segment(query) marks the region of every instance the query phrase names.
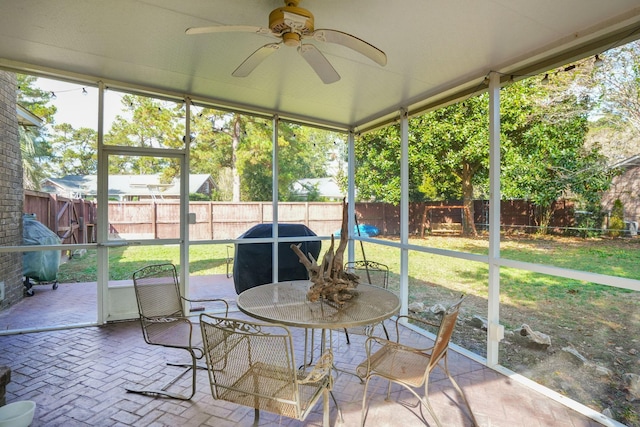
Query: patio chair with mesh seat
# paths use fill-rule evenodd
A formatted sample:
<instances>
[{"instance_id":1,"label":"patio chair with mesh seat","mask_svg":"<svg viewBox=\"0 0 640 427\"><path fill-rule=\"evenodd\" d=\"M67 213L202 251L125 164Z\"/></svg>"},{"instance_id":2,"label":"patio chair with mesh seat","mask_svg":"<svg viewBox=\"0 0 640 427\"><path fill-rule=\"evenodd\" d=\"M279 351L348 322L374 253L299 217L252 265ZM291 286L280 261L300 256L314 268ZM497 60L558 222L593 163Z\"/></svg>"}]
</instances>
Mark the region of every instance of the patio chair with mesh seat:
<instances>
[{"instance_id":1,"label":"patio chair with mesh seat","mask_svg":"<svg viewBox=\"0 0 640 427\"><path fill-rule=\"evenodd\" d=\"M435 324L424 319L403 315L396 318L396 342L373 336L368 338L365 344L367 358L357 367L356 372L365 380L365 384L362 405L361 425L364 426L367 412L367 392L370 380L376 376L389 381L387 392L387 401L390 397L392 382L401 385L415 396L419 401L418 405L424 405L438 426L442 426L429 400L428 387L431 374L436 367L440 367L461 397L469 412L469 417L476 427L478 424L464 393L449 371L447 359L449 344L464 295L459 300L446 309L439 324ZM400 326L403 321L438 327L438 331L433 346L428 348L417 348L400 343ZM424 391L420 394L417 390L422 387Z\"/></svg>"},{"instance_id":2,"label":"patio chair with mesh seat","mask_svg":"<svg viewBox=\"0 0 640 427\"><path fill-rule=\"evenodd\" d=\"M196 389L196 372L198 368L207 369L203 366L198 366L197 361L204 356L201 344L201 335L198 330L199 325L191 322L185 314L184 303L194 303L203 304L212 303L217 307L210 307L217 312L228 314L228 303L221 299L188 299L181 296L176 268L173 264L167 263L146 266L133 273L133 282L139 313L139 317L144 339L147 344L186 350L191 358L191 363L168 363L167 365L180 367L184 368L180 374L158 389L140 389L126 388L128 392L142 394L154 397L166 397L189 401L194 396ZM167 389L190 371L192 372L191 393L186 395L171 392Z\"/></svg>"},{"instance_id":3,"label":"patio chair with mesh seat","mask_svg":"<svg viewBox=\"0 0 640 427\"><path fill-rule=\"evenodd\" d=\"M200 317L204 348L213 398L255 408L254 425L258 425L260 410L303 421L313 409L320 398L323 397L323 426L329 426L329 397L333 382L331 374L333 358L330 350L325 351L315 365L309 370L298 370L295 363L292 335L286 326L273 323L264 323L214 316L203 313Z\"/></svg>"}]
</instances>

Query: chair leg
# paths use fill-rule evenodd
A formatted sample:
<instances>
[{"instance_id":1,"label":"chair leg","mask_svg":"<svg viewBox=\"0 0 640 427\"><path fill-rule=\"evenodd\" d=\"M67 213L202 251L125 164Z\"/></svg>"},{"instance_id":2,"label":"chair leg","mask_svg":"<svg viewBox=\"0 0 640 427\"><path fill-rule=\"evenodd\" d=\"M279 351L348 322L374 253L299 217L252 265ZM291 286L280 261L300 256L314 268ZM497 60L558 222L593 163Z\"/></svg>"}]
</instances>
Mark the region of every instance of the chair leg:
<instances>
[{"instance_id":1,"label":"chair leg","mask_svg":"<svg viewBox=\"0 0 640 427\"><path fill-rule=\"evenodd\" d=\"M182 372L160 388L161 389L152 389L144 390L125 388L127 392L145 395L151 397L160 397L171 398L181 400L190 400L195 395L196 389L196 375L197 369L202 369L197 364L197 359L193 351L189 351L192 359L192 364L173 364L169 363L166 365L175 366L180 366L185 368ZM192 381L191 394L188 396L167 391L170 386L171 386L184 376L184 375L190 371L192 372Z\"/></svg>"},{"instance_id":2,"label":"chair leg","mask_svg":"<svg viewBox=\"0 0 640 427\"><path fill-rule=\"evenodd\" d=\"M346 337L346 341L349 346L350 344L350 340L348 332L346 328L344 328L344 332Z\"/></svg>"},{"instance_id":3,"label":"chair leg","mask_svg":"<svg viewBox=\"0 0 640 427\"><path fill-rule=\"evenodd\" d=\"M340 422L342 422L344 421L343 417L342 410L341 410L337 400L334 395L332 390L330 390L329 393L334 403L334 405L336 408Z\"/></svg>"},{"instance_id":4,"label":"chair leg","mask_svg":"<svg viewBox=\"0 0 640 427\"><path fill-rule=\"evenodd\" d=\"M389 335L389 334L384 323L385 322L381 322L385 336L388 341L390 340Z\"/></svg>"},{"instance_id":5,"label":"chair leg","mask_svg":"<svg viewBox=\"0 0 640 427\"><path fill-rule=\"evenodd\" d=\"M367 408L366 400L367 398L367 394L369 382L371 377L367 376L369 377L366 377L365 382L363 394L362 406L361 415L361 427L365 427L365 423Z\"/></svg>"},{"instance_id":6,"label":"chair leg","mask_svg":"<svg viewBox=\"0 0 640 427\"><path fill-rule=\"evenodd\" d=\"M326 387L323 391L323 427L328 427L330 426L329 407L329 391ZM336 402L336 406L337 408L337 404ZM334 400L335 402L335 397Z\"/></svg>"}]
</instances>

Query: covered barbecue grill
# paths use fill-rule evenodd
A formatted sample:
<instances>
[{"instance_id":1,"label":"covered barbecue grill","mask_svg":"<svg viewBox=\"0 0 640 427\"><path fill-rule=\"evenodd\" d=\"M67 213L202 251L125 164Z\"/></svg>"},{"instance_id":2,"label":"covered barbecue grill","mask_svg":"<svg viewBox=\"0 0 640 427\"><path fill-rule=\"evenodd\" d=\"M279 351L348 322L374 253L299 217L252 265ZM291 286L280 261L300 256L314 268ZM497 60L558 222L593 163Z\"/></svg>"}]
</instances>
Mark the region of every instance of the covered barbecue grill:
<instances>
[{"instance_id":1,"label":"covered barbecue grill","mask_svg":"<svg viewBox=\"0 0 640 427\"><path fill-rule=\"evenodd\" d=\"M244 243L235 245L235 253L233 269L233 276L235 288L238 294L245 290L262 284L271 283L273 274L272 263L273 247L272 243ZM278 276L279 281L308 279L308 273L304 265L300 263L299 258L290 247L291 243L301 244L301 250L306 254L311 253L314 258L318 258L321 247L321 240L299 242L278 242L278 261L279 265ZM312 230L302 224L278 224L278 237L317 236ZM260 224L251 228L241 235L238 239L272 238L272 224Z\"/></svg>"},{"instance_id":2,"label":"covered barbecue grill","mask_svg":"<svg viewBox=\"0 0 640 427\"><path fill-rule=\"evenodd\" d=\"M28 297L34 295L32 280L39 284L51 284L54 291L58 286L57 278L61 257L61 250L44 250L44 251L23 252L23 271L25 292ZM43 224L36 220L36 215L23 214L23 245L59 245L62 241L57 235Z\"/></svg>"}]
</instances>

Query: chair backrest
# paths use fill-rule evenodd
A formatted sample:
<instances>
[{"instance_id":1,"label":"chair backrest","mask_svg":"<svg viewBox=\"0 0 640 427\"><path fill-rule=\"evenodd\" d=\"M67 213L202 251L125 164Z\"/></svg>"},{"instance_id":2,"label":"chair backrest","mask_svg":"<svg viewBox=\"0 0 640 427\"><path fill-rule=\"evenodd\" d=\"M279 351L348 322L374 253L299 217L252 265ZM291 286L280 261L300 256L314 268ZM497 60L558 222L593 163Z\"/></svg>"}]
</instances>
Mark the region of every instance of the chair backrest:
<instances>
[{"instance_id":1,"label":"chair backrest","mask_svg":"<svg viewBox=\"0 0 640 427\"><path fill-rule=\"evenodd\" d=\"M352 272L360 277L361 281L387 289L388 287L389 268L385 265L374 261L369 261L359 260L361 261L347 262L344 267L346 271Z\"/></svg>"},{"instance_id":2,"label":"chair backrest","mask_svg":"<svg viewBox=\"0 0 640 427\"><path fill-rule=\"evenodd\" d=\"M465 296L463 295L460 299L445 310L437 333L434 345L432 349L431 357L427 368L427 372L431 371L446 354L456 323L462 301L464 300Z\"/></svg>"},{"instance_id":3,"label":"chair backrest","mask_svg":"<svg viewBox=\"0 0 640 427\"><path fill-rule=\"evenodd\" d=\"M283 326L214 316L201 313L200 322L212 393L214 398L298 419L302 412L298 387L295 363L293 355L293 341L289 330Z\"/></svg>"},{"instance_id":4,"label":"chair backrest","mask_svg":"<svg viewBox=\"0 0 640 427\"><path fill-rule=\"evenodd\" d=\"M154 335L162 334L164 329L159 322L151 322L151 320L166 319L184 317L184 310L181 298L177 273L175 265L167 263L146 266L133 273L133 280L139 314L145 340L149 343L157 343Z\"/></svg>"}]
</instances>

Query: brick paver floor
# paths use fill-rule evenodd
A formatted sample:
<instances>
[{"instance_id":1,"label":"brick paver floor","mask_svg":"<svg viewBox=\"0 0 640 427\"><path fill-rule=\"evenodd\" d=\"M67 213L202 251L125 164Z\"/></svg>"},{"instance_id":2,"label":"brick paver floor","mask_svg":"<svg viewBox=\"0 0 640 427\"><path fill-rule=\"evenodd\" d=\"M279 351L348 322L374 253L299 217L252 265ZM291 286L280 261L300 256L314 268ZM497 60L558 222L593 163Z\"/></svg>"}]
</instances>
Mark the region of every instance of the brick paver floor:
<instances>
[{"instance_id":1,"label":"brick paver floor","mask_svg":"<svg viewBox=\"0 0 640 427\"><path fill-rule=\"evenodd\" d=\"M33 426L252 426L254 413L251 409L212 399L206 373L201 371L198 375L198 391L192 400L186 402L132 394L125 391L126 386L151 386L173 376L176 368L166 366L164 362L185 360L186 352L144 344L138 322L127 321L95 326L0 336L0 365L8 365L12 371L6 397L7 403L28 398L38 403ZM482 427L549 426L596 426L600 424L525 386L456 352L450 352L450 369L465 391L479 423ZM386 383L375 379L369 389L370 403L366 423L370 426L395 426L436 425L428 413L415 406L417 399L397 386L392 387L391 401L385 401ZM336 375L334 390L343 418L340 422L335 405L331 402L331 425L352 426L360 425L363 386L355 376L339 371ZM471 422L461 406L456 392L441 372L436 372L430 387L431 402L445 426L470 426ZM349 371L364 359L363 337L352 335L352 343L347 345L342 332L334 332L332 341L337 367ZM260 416L260 426L318 426L322 424L322 404L303 423L263 412ZM38 304L37 297L44 295L49 310L53 310L54 301L62 301L65 290L62 283L58 290L36 289L36 295L27 299L28 304ZM206 286L193 294L210 293L233 302L235 295L232 283L223 291L208 280ZM0 315L0 322L7 322L12 316L21 317L20 325L34 327L28 316L52 318L40 312L18 315L15 310L11 316ZM429 339L405 328L403 338L415 343ZM293 329L297 351L303 348L304 333ZM177 391L189 389L189 377L185 378L176 384ZM74 298L82 300L77 291L70 291ZM232 311L231 316L245 317L240 312ZM83 304L66 300L66 305ZM88 319L79 318L75 320L82 323ZM72 311L80 312L77 306Z\"/></svg>"}]
</instances>

